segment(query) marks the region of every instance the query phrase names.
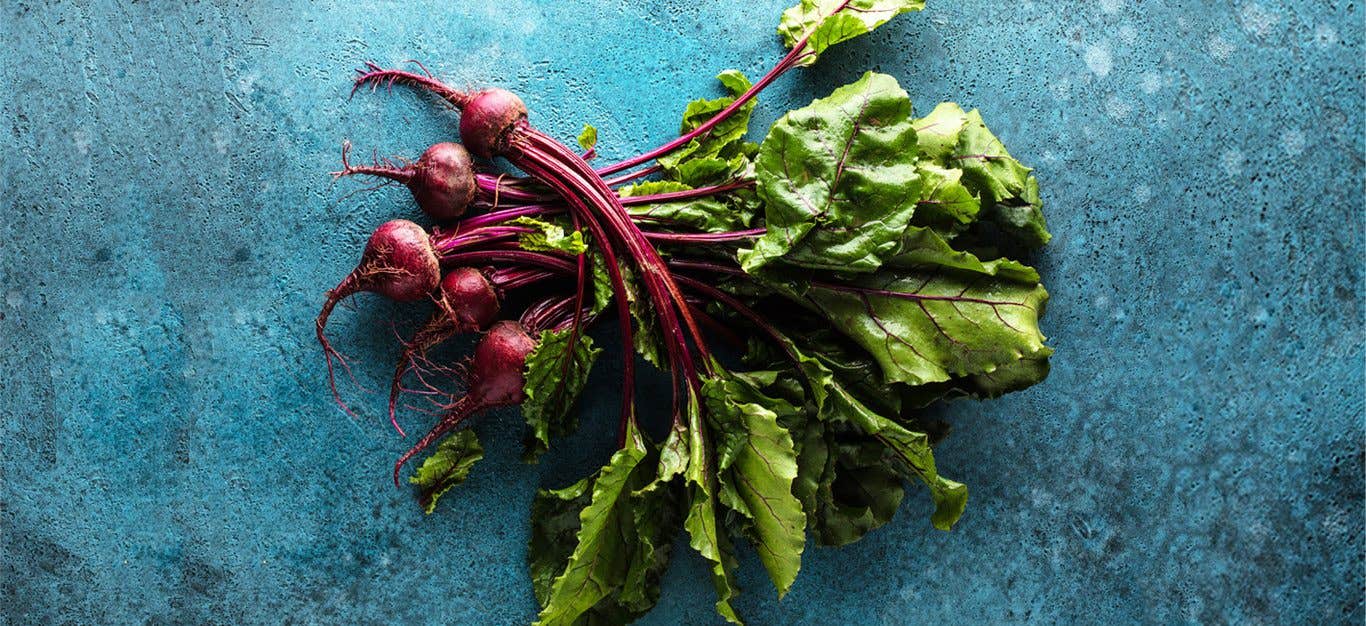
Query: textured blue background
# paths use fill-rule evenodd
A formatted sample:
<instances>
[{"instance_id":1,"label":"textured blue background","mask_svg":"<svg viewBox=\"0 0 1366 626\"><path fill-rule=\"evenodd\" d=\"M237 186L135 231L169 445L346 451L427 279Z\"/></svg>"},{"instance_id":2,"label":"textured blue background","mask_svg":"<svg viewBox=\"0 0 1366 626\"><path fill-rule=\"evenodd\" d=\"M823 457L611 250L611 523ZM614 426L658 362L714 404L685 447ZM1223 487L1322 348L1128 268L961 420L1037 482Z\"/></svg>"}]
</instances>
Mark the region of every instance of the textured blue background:
<instances>
[{"instance_id":1,"label":"textured blue background","mask_svg":"<svg viewBox=\"0 0 1366 626\"><path fill-rule=\"evenodd\" d=\"M416 57L458 85L507 85L525 96L539 125L568 140L585 121L600 127L607 158L624 156L671 136L687 99L717 93L711 75L731 66L757 76L781 53L772 29L785 0L731 1L405 2L38 3L14 0L1 7L0 96L5 127L0 132L0 402L3 485L0 611L11 623L146 622L522 623L535 612L524 564L527 507L535 485L563 485L606 458L611 437L582 432L539 467L517 462L521 427L514 411L487 418L477 427L490 453L438 515L427 517L387 481L389 463L405 446L380 419L350 422L330 404L311 326L324 289L345 275L375 224L415 210L401 189L342 199L355 184L329 184L343 137L365 150L415 155L428 143L454 136L455 118L408 92L346 99L349 71L364 58L392 65ZM1044 325L1058 354L1051 379L1028 392L989 403L956 403L943 410L957 429L939 451L942 466L973 489L968 514L951 534L931 530L924 497L910 497L894 522L852 547L810 550L793 593L778 602L751 553L743 557L741 610L756 624L1089 622L1106 623L1361 623L1363 616L1363 4L1326 0L1027 1L943 0L783 81L762 102L761 123L874 67L899 77L921 111L946 98L979 107L1016 156L1037 167L1056 240L1037 260L1054 295ZM334 334L375 385L396 353L387 319L420 316L365 296L335 318ZM678 555L649 624L710 623L712 595L698 557ZM616 396L609 359L588 402L586 430L609 428Z\"/></svg>"}]
</instances>

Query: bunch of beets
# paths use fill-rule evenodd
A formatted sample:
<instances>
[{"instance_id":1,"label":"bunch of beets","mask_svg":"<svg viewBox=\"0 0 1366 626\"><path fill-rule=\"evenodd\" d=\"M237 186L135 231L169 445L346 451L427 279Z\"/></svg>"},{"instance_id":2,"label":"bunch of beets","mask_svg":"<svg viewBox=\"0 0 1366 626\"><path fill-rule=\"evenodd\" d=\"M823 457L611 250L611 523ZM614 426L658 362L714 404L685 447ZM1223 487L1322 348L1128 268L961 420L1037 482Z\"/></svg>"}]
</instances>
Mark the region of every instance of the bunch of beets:
<instances>
[{"instance_id":1,"label":"bunch of beets","mask_svg":"<svg viewBox=\"0 0 1366 626\"><path fill-rule=\"evenodd\" d=\"M923 484L934 504L931 524L946 531L961 517L967 488L939 473L930 447L947 429L917 413L931 402L955 396L992 397L1042 381L1051 354L1037 325L1047 297L1035 270L1011 258L1048 242L1036 180L985 127L979 114L945 102L918 119L895 78L874 72L778 119L758 145L745 140L757 93L794 68L809 66L830 46L866 34L901 13L922 9L924 0L804 0L782 14L778 33L790 51L755 84L735 70L718 75L729 96L690 102L683 115L681 136L639 156L594 168L596 130L586 127L575 150L534 128L522 100L504 89L460 92L421 72L390 70L371 64L360 70L355 89L402 85L431 93L460 112L460 143L437 143L414 162L352 164L344 149L341 176L366 175L404 184L437 228L397 219L375 229L356 268L328 296L316 323L335 396L334 366L346 366L323 332L335 304L357 292L376 292L399 302L435 301L432 319L406 343L389 391L392 422L404 392L439 398L441 419L394 465L394 482L411 457L438 444L410 478L429 513L440 495L464 480L483 452L468 422L487 408L520 404L528 426L528 461L577 425L572 408L600 351L585 330L598 320L614 323L625 347L618 449L601 469L566 488L539 492L532 507L529 563L542 624L627 623L652 608L677 534L709 561L720 615L736 624L733 537L750 541L781 597L795 581L808 531L823 545L850 543L892 518L908 481ZM671 418L638 420L633 395L636 360L629 347L672 379ZM482 333L471 358L457 366L436 364L426 356L434 346L461 333ZM513 177L482 166L500 156L525 174ZM713 351L713 341L728 344L724 360Z\"/></svg>"}]
</instances>

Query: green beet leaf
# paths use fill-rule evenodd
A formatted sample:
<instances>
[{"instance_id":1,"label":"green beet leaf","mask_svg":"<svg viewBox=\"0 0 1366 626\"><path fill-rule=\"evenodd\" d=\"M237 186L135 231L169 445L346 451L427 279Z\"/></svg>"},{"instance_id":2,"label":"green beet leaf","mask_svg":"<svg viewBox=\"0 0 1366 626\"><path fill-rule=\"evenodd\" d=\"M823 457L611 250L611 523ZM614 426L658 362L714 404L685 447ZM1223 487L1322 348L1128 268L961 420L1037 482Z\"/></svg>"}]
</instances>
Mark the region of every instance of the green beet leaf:
<instances>
[{"instance_id":1,"label":"green beet leaf","mask_svg":"<svg viewBox=\"0 0 1366 626\"><path fill-rule=\"evenodd\" d=\"M942 234L951 235L960 232L977 219L981 207L979 199L962 183L962 170L942 168L927 162L917 163L917 171L920 177L922 186L912 223L921 226L931 227Z\"/></svg>"},{"instance_id":2,"label":"green beet leaf","mask_svg":"<svg viewBox=\"0 0 1366 626\"><path fill-rule=\"evenodd\" d=\"M960 138L967 123L968 115L957 103L945 102L938 105L927 115L914 121L914 127L917 133L917 141L922 157L943 167L956 167L955 155L959 154L958 149Z\"/></svg>"},{"instance_id":3,"label":"green beet leaf","mask_svg":"<svg viewBox=\"0 0 1366 626\"><path fill-rule=\"evenodd\" d=\"M1030 169L1011 157L1001 141L987 128L978 111L965 112L956 103L942 103L928 115L914 122L922 157L940 167L961 170L962 184L980 200L981 208L978 219L992 224L1011 240L1025 247L1037 247L1046 244L1052 236L1047 229L1037 182Z\"/></svg>"},{"instance_id":4,"label":"green beet leaf","mask_svg":"<svg viewBox=\"0 0 1366 626\"><path fill-rule=\"evenodd\" d=\"M1041 280L1036 270L1019 262L1004 258L985 261L970 253L953 249L935 229L911 226L907 228L900 238L900 246L896 254L888 259L887 265L893 268L936 272L949 271L992 277L1016 282L1026 285L1035 285Z\"/></svg>"},{"instance_id":5,"label":"green beet leaf","mask_svg":"<svg viewBox=\"0 0 1366 626\"><path fill-rule=\"evenodd\" d=\"M969 397L981 399L995 398L1008 393L1025 389L1044 380L1050 371L1049 357L1052 353L1052 349L1046 349L1037 354L1002 366L991 372L953 379L944 382L904 388L902 398L908 406L916 408L924 407L938 400L959 397Z\"/></svg>"},{"instance_id":6,"label":"green beet leaf","mask_svg":"<svg viewBox=\"0 0 1366 626\"><path fill-rule=\"evenodd\" d=\"M797 456L791 434L778 423L779 412L790 414L798 410L787 402L766 396L747 378L722 374L704 383L703 394L714 432L723 434L726 448L719 441L717 468L721 488L719 495L721 502L744 517L759 556L781 597L787 592L797 576L804 547L806 522L801 503L793 493L793 482L797 475Z\"/></svg>"},{"instance_id":7,"label":"green beet leaf","mask_svg":"<svg viewBox=\"0 0 1366 626\"><path fill-rule=\"evenodd\" d=\"M641 286L635 281L633 272L623 265L622 272L627 285L627 293L629 301L629 311L635 327L632 336L633 347L647 362L662 370L667 369L667 354L659 328L659 323L649 300L641 291Z\"/></svg>"},{"instance_id":8,"label":"green beet leaf","mask_svg":"<svg viewBox=\"0 0 1366 626\"><path fill-rule=\"evenodd\" d=\"M681 496L671 477L661 477L632 493L634 530L643 540L639 541L630 561L622 588L615 600L631 618L644 614L658 602L661 577L666 569L671 555L672 541L681 526L680 504ZM648 477L648 471L641 471L641 477Z\"/></svg>"},{"instance_id":9,"label":"green beet leaf","mask_svg":"<svg viewBox=\"0 0 1366 626\"><path fill-rule=\"evenodd\" d=\"M592 367L601 350L594 347L591 337L580 331L572 350L570 344L574 329L566 328L558 331L548 330L541 333L538 344L527 357L524 372L525 384L522 411L528 425L528 432L525 443L524 460L533 461L548 449L551 436L560 437L572 431L576 425L572 410L584 387Z\"/></svg>"},{"instance_id":10,"label":"green beet leaf","mask_svg":"<svg viewBox=\"0 0 1366 626\"><path fill-rule=\"evenodd\" d=\"M715 493L700 482L690 481L688 490L689 498L689 512L683 526L689 533L689 545L709 562L713 586L717 594L715 609L719 615L734 624L743 624L732 602L739 592L734 579L734 571L738 566L729 539L720 527L717 518L717 501Z\"/></svg>"},{"instance_id":11,"label":"green beet leaf","mask_svg":"<svg viewBox=\"0 0 1366 626\"><path fill-rule=\"evenodd\" d=\"M748 161L742 145L756 101L752 98L706 134L658 159L667 178L696 186L703 184L724 181L743 170ZM713 99L699 99L693 101L686 107L680 129L681 135L691 132L734 103L736 99L751 87L750 81L739 71L727 70L716 76L731 95Z\"/></svg>"},{"instance_id":12,"label":"green beet leaf","mask_svg":"<svg viewBox=\"0 0 1366 626\"><path fill-rule=\"evenodd\" d=\"M577 138L578 144L586 151L591 151L595 148L598 141L598 130L593 126L585 124L583 130Z\"/></svg>"},{"instance_id":13,"label":"green beet leaf","mask_svg":"<svg viewBox=\"0 0 1366 626\"><path fill-rule=\"evenodd\" d=\"M563 226L530 217L520 217L509 221L507 225L530 227L534 232L521 234L519 238L519 245L522 249L530 251L557 251L577 255L585 253L588 247L580 231L574 230L567 233Z\"/></svg>"},{"instance_id":14,"label":"green beet leaf","mask_svg":"<svg viewBox=\"0 0 1366 626\"><path fill-rule=\"evenodd\" d=\"M605 259L599 251L591 251L588 260L589 265L592 302L589 309L595 314L601 313L611 304L615 295L612 287L612 283Z\"/></svg>"},{"instance_id":15,"label":"green beet leaf","mask_svg":"<svg viewBox=\"0 0 1366 626\"><path fill-rule=\"evenodd\" d=\"M717 196L703 198L627 206L628 212L634 216L645 218L662 226L679 226L705 232L725 232L747 228L755 214L752 207L747 207L738 202L727 202L732 198ZM692 186L676 181L649 181L620 189L619 194L623 197L655 195L690 190Z\"/></svg>"},{"instance_id":16,"label":"green beet leaf","mask_svg":"<svg viewBox=\"0 0 1366 626\"><path fill-rule=\"evenodd\" d=\"M1048 295L1041 285L940 268L935 270L884 272L848 280L838 285L814 282L804 293L786 292L797 302L810 307L874 357L881 368L885 382L918 385L991 372L1003 366L1045 352L1044 337L1037 324Z\"/></svg>"},{"instance_id":17,"label":"green beet leaf","mask_svg":"<svg viewBox=\"0 0 1366 626\"><path fill-rule=\"evenodd\" d=\"M688 461L683 473L688 513L683 524L689 535L689 545L708 561L713 585L717 595L715 611L728 621L735 624L744 624L731 602L739 593L734 577L734 572L738 566L729 539L719 523L718 487L715 475L712 469L714 461L703 438L705 430L699 399L689 394L686 409L686 426Z\"/></svg>"},{"instance_id":18,"label":"green beet leaf","mask_svg":"<svg viewBox=\"0 0 1366 626\"><path fill-rule=\"evenodd\" d=\"M409 477L409 482L417 487L419 500L427 514L431 514L435 509L438 499L452 488L464 482L473 466L477 461L483 458L483 450L473 430L465 429L448 436L439 443L435 452L425 460L413 476Z\"/></svg>"},{"instance_id":19,"label":"green beet leaf","mask_svg":"<svg viewBox=\"0 0 1366 626\"><path fill-rule=\"evenodd\" d=\"M633 347L648 362L662 369L666 367L664 347L658 330L656 318L650 309L648 301L642 297L639 286L631 269L619 260L618 263L624 284L630 314L636 325L632 335ZM593 303L590 308L594 314L603 312L612 302L614 295L609 273L603 255L593 251L590 255Z\"/></svg>"},{"instance_id":20,"label":"green beet leaf","mask_svg":"<svg viewBox=\"0 0 1366 626\"><path fill-rule=\"evenodd\" d=\"M931 519L934 526L941 530L949 530L960 517L966 505L967 489L963 484L948 479L938 474L928 436L924 433L911 431L892 420L876 413L869 409L852 395L837 387L831 395L831 400L827 405L832 407L826 419L846 420L868 435L876 438L892 451L900 462L903 470L926 484L937 507Z\"/></svg>"},{"instance_id":21,"label":"green beet leaf","mask_svg":"<svg viewBox=\"0 0 1366 626\"><path fill-rule=\"evenodd\" d=\"M542 607L536 623L547 626L566 626L579 623L625 623L648 611L657 600L659 580L668 561L668 545L676 528L672 497L667 486L656 483L651 463L644 462L651 453L638 431L631 428L625 445L593 476L564 489L539 491L532 508L532 536L529 545L529 559L536 596Z\"/></svg>"},{"instance_id":22,"label":"green beet leaf","mask_svg":"<svg viewBox=\"0 0 1366 626\"><path fill-rule=\"evenodd\" d=\"M595 477L588 477L562 489L537 491L531 506L531 529L528 550L528 562L535 596L540 606L545 606L550 597L555 580L564 570L577 545L577 535L581 527L580 514L590 504Z\"/></svg>"},{"instance_id":23,"label":"green beet leaf","mask_svg":"<svg viewBox=\"0 0 1366 626\"><path fill-rule=\"evenodd\" d=\"M798 61L798 65L812 65L820 54L833 45L867 34L900 14L924 9L924 0L802 0L799 4L786 10L782 15L778 31L787 47L793 49L802 39L807 39L807 53Z\"/></svg>"},{"instance_id":24,"label":"green beet leaf","mask_svg":"<svg viewBox=\"0 0 1366 626\"><path fill-rule=\"evenodd\" d=\"M821 542L838 546L850 542L890 520L904 494L895 470L926 483L937 508L931 519L936 528L947 530L960 517L966 502L966 486L938 475L927 434L910 430L869 408L841 379L817 360L808 358L791 339L780 335L777 339L789 355L797 357L796 375L805 380L808 391L818 390L824 400L816 410L819 420L797 412L787 412L782 421L792 433L801 433L794 438L798 471L792 486ZM880 460L891 454L895 468Z\"/></svg>"},{"instance_id":25,"label":"green beet leaf","mask_svg":"<svg viewBox=\"0 0 1366 626\"><path fill-rule=\"evenodd\" d=\"M826 434L821 444L827 459L824 474L814 495L816 503L810 526L818 541L823 545L840 546L859 540L869 532L886 524L893 518L905 494L902 478L886 465L886 446L874 439L846 435Z\"/></svg>"},{"instance_id":26,"label":"green beet leaf","mask_svg":"<svg viewBox=\"0 0 1366 626\"><path fill-rule=\"evenodd\" d=\"M756 162L758 193L765 207L767 233L738 256L744 270L752 272L778 259L792 265L837 271L873 271L897 251L899 238L914 216L924 183L915 165L917 150L909 97L892 77L871 72L806 107L788 113L775 123L762 144Z\"/></svg>"}]
</instances>

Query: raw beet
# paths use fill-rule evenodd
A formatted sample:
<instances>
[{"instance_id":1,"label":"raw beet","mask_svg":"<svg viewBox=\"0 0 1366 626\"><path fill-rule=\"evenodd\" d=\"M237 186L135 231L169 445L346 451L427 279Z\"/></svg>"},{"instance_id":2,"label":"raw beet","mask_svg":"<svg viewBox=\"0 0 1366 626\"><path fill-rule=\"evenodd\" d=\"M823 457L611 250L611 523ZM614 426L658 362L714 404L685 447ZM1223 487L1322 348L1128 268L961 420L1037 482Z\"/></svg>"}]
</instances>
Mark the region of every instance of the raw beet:
<instances>
[{"instance_id":1,"label":"raw beet","mask_svg":"<svg viewBox=\"0 0 1366 626\"><path fill-rule=\"evenodd\" d=\"M329 384L340 406L350 414L350 410L341 400L336 388L333 364L334 357L346 368L346 360L331 345L325 334L325 327L331 313L338 302L358 292L374 292L400 302L412 302L429 296L437 287L441 279L439 263L428 234L418 225L408 220L393 220L382 225L370 236L359 264L337 287L327 292L327 298L316 320L317 337L324 350L327 361Z\"/></svg>"},{"instance_id":2,"label":"raw beet","mask_svg":"<svg viewBox=\"0 0 1366 626\"><path fill-rule=\"evenodd\" d=\"M514 321L502 321L492 326L476 347L468 368L468 392L449 406L441 421L395 463L393 474L395 485L399 485L399 475L404 464L443 435L460 425L464 420L488 408L519 404L525 399L524 389L525 381L524 370L527 357L535 347L536 343L520 324Z\"/></svg>"},{"instance_id":3,"label":"raw beet","mask_svg":"<svg viewBox=\"0 0 1366 626\"><path fill-rule=\"evenodd\" d=\"M444 142L432 145L416 161L398 166L386 160L368 165L353 165L348 161L349 143L343 146L343 169L332 174L337 177L356 175L375 176L399 182L407 186L422 211L437 221L452 221L460 217L474 200L477 190L476 172L469 152L459 143Z\"/></svg>"},{"instance_id":4,"label":"raw beet","mask_svg":"<svg viewBox=\"0 0 1366 626\"><path fill-rule=\"evenodd\" d=\"M397 421L396 415L398 398L403 391L402 380L428 350L458 334L483 330L496 320L500 309L501 295L481 270L467 267L460 267L450 271L442 280L438 308L429 321L405 345L396 366L390 388L389 411L391 423L400 434L405 434Z\"/></svg>"},{"instance_id":5,"label":"raw beet","mask_svg":"<svg viewBox=\"0 0 1366 626\"><path fill-rule=\"evenodd\" d=\"M460 133L462 141L474 154L483 158L491 158L504 152L507 147L506 143L517 124L527 119L527 108L521 99L510 91L499 89L490 89L475 94L463 108L460 123Z\"/></svg>"}]
</instances>

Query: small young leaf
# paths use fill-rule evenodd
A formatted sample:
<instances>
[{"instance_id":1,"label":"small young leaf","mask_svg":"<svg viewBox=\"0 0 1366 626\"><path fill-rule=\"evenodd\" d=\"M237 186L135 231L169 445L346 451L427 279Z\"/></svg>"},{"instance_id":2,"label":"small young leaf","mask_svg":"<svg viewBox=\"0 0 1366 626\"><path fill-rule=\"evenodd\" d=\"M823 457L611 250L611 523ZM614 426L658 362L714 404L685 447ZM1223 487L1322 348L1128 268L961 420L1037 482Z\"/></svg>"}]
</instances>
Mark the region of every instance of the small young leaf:
<instances>
[{"instance_id":1,"label":"small young leaf","mask_svg":"<svg viewBox=\"0 0 1366 626\"><path fill-rule=\"evenodd\" d=\"M612 286L611 278L603 255L598 251L592 251L589 256L591 293L593 299L589 310L594 314L600 313L610 305L615 295Z\"/></svg>"},{"instance_id":2,"label":"small young leaf","mask_svg":"<svg viewBox=\"0 0 1366 626\"><path fill-rule=\"evenodd\" d=\"M742 169L747 161L742 152L742 144L756 100L750 99L736 111L704 135L658 159L659 164L663 167L667 178L695 185L723 181ZM752 86L750 82L740 71L726 70L716 77L732 95L709 100L701 99L692 101L685 110L679 133L685 134L695 129L729 106ZM701 170L693 162L706 162Z\"/></svg>"},{"instance_id":3,"label":"small young leaf","mask_svg":"<svg viewBox=\"0 0 1366 626\"><path fill-rule=\"evenodd\" d=\"M559 437L571 432L576 424L572 409L585 385L590 371L601 350L594 347L591 337L580 330L571 355L569 346L574 329L566 328L558 331L548 330L542 332L537 345L526 358L524 373L524 399L521 409L528 425L528 435L525 442L524 460L531 462L547 450L552 436Z\"/></svg>"},{"instance_id":4,"label":"small young leaf","mask_svg":"<svg viewBox=\"0 0 1366 626\"><path fill-rule=\"evenodd\" d=\"M659 329L658 321L649 299L642 294L640 285L635 278L634 272L623 264L622 269L623 278L626 283L630 314L635 326L632 338L634 349L649 363L662 370L667 369L666 352Z\"/></svg>"},{"instance_id":5,"label":"small young leaf","mask_svg":"<svg viewBox=\"0 0 1366 626\"><path fill-rule=\"evenodd\" d=\"M465 429L448 436L439 443L435 452L425 460L414 475L409 478L409 482L418 488L419 501L427 514L431 514L435 509L438 499L452 488L464 482L474 464L483 457L483 450L473 430Z\"/></svg>"},{"instance_id":6,"label":"small young leaf","mask_svg":"<svg viewBox=\"0 0 1366 626\"><path fill-rule=\"evenodd\" d=\"M594 150L598 141L598 132L596 128L590 125L585 124L583 129L577 138L578 144L586 151L590 151Z\"/></svg>"},{"instance_id":7,"label":"small young leaf","mask_svg":"<svg viewBox=\"0 0 1366 626\"><path fill-rule=\"evenodd\" d=\"M737 210L733 203L727 203L723 197L710 197L630 206L626 208L631 215L648 219L667 227L679 226L704 232L727 232L747 228L754 215L753 211ZM620 189L619 194L623 197L655 195L690 190L691 186L675 181L648 181Z\"/></svg>"},{"instance_id":8,"label":"small young leaf","mask_svg":"<svg viewBox=\"0 0 1366 626\"><path fill-rule=\"evenodd\" d=\"M656 317L650 307L648 300L642 296L639 285L631 268L618 260L618 265L624 285L629 311L635 325L632 337L634 349L651 364L662 369L666 368L664 347L658 330ZM603 256L597 252L593 252L590 257L592 276L594 302L591 309L594 313L601 312L610 304L614 295L612 290L609 272Z\"/></svg>"},{"instance_id":9,"label":"small young leaf","mask_svg":"<svg viewBox=\"0 0 1366 626\"><path fill-rule=\"evenodd\" d=\"M923 9L925 0L803 0L783 13L778 31L788 49L792 48L805 38L809 37L807 45L808 53L798 62L799 66L811 65L829 47L868 33L900 14Z\"/></svg>"},{"instance_id":10,"label":"small young leaf","mask_svg":"<svg viewBox=\"0 0 1366 626\"><path fill-rule=\"evenodd\" d=\"M519 238L519 245L523 250L532 251L560 251L575 255L582 254L586 251L588 247L581 232L577 230L566 233L563 226L530 217L521 217L508 221L508 225L529 227L535 229L534 232L522 234Z\"/></svg>"}]
</instances>

